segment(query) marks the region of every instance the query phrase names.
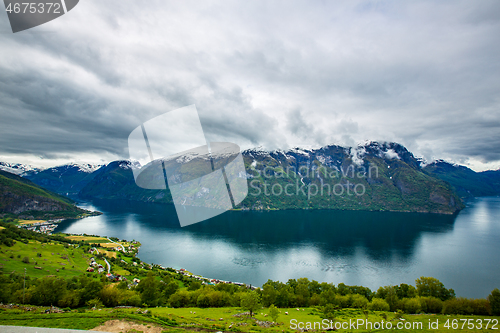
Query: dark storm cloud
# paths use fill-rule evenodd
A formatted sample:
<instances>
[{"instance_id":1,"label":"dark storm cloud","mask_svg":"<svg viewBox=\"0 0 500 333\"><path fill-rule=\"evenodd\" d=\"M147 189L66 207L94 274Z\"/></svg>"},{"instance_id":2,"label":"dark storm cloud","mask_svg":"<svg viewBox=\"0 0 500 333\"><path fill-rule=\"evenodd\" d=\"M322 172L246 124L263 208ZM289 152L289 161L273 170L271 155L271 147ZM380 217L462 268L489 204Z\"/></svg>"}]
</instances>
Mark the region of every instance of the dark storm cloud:
<instances>
[{"instance_id":1,"label":"dark storm cloud","mask_svg":"<svg viewBox=\"0 0 500 333\"><path fill-rule=\"evenodd\" d=\"M497 144L500 131L500 63L499 59L500 5L499 1L430 1L408 2L378 1L313 2L309 1L276 2L179 2L149 1L146 5L132 1L102 2L88 0L59 19L30 31L14 34L0 33L0 154L32 154L46 158L87 154L98 156L104 152L115 158L127 158L127 135L139 124L164 112L196 103L208 141L232 141L245 148L260 145L270 148L285 148L292 144L354 144L365 139L398 141L426 159L441 158L467 162L476 168L500 167L500 150ZM0 17L0 31L9 30L5 15Z\"/></svg>"}]
</instances>

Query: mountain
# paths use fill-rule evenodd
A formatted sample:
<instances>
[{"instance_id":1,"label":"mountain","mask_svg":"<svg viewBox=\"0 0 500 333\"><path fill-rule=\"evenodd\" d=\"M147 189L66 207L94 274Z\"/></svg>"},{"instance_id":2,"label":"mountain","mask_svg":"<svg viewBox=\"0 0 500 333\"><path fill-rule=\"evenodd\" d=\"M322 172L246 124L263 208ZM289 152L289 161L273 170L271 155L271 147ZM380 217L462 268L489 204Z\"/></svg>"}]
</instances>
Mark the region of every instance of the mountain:
<instances>
[{"instance_id":1,"label":"mountain","mask_svg":"<svg viewBox=\"0 0 500 333\"><path fill-rule=\"evenodd\" d=\"M248 179L249 192L246 198L238 207L242 209L333 209L356 210L379 210L452 214L463 208L463 204L449 184L423 171L418 160L404 147L396 143L383 143L371 142L355 148L346 148L332 145L317 149L308 149L296 148L285 151L268 151L257 149L246 150L242 153L247 173L239 176ZM90 199L95 198L121 199L151 202L172 203L170 191L141 189L135 185L130 161L115 161L94 172L94 177L81 190L79 194L82 198ZM197 192L192 195L203 195Z\"/></svg>"},{"instance_id":2,"label":"mountain","mask_svg":"<svg viewBox=\"0 0 500 333\"><path fill-rule=\"evenodd\" d=\"M138 187L135 182L132 170L132 166L130 161L114 161L94 172L91 180L83 187L79 193L80 197L86 199L116 199L136 201L147 202L172 203L170 192L167 190L149 190Z\"/></svg>"},{"instance_id":3,"label":"mountain","mask_svg":"<svg viewBox=\"0 0 500 333\"><path fill-rule=\"evenodd\" d=\"M423 172L418 159L404 147L396 143L386 143L370 142L355 148L347 148L333 145L315 149L305 149L297 148L286 151L275 151L247 150L243 154L249 181L249 194L242 204L242 208L259 209L287 209L292 208L315 209L370 210L381 210L411 212L425 212L451 214L463 208L463 204L449 184ZM287 187L289 193L283 193ZM279 193L283 189L282 195L274 195Z\"/></svg>"},{"instance_id":4,"label":"mountain","mask_svg":"<svg viewBox=\"0 0 500 333\"><path fill-rule=\"evenodd\" d=\"M0 214L10 214L15 215L21 218L33 217L40 218L48 218L74 217L88 212L74 206L72 201L69 199L41 188L32 182L17 175L4 171L0 171Z\"/></svg>"},{"instance_id":5,"label":"mountain","mask_svg":"<svg viewBox=\"0 0 500 333\"><path fill-rule=\"evenodd\" d=\"M462 198L482 196L491 196L500 195L500 170L492 171L476 172L464 166L449 163L442 160L439 160L427 165L423 169L426 173L450 183Z\"/></svg>"},{"instance_id":6,"label":"mountain","mask_svg":"<svg viewBox=\"0 0 500 333\"><path fill-rule=\"evenodd\" d=\"M35 173L40 171L43 169L33 167L29 165L14 163L0 162L0 171L4 171L21 176L23 176L29 173Z\"/></svg>"},{"instance_id":7,"label":"mountain","mask_svg":"<svg viewBox=\"0 0 500 333\"><path fill-rule=\"evenodd\" d=\"M77 195L83 187L87 185L94 177L96 172L103 165L83 164L72 163L70 164L64 165L37 171L36 172L30 171L24 173L23 176L36 184L54 192L66 195L73 196Z\"/></svg>"}]
</instances>

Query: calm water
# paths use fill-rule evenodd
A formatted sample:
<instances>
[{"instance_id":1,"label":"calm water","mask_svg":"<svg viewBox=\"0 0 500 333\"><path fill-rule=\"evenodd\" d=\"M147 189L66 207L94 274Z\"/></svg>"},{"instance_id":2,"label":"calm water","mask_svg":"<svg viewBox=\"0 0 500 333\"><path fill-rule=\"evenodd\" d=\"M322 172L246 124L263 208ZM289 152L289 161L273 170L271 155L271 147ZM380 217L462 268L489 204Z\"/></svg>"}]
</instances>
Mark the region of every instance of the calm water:
<instances>
[{"instance_id":1,"label":"calm water","mask_svg":"<svg viewBox=\"0 0 500 333\"><path fill-rule=\"evenodd\" d=\"M204 222L180 229L174 207L151 204L104 202L83 203L81 207L100 210L104 215L77 220L69 220L60 224L56 232L81 233L111 236L129 240L138 240L143 244L138 255L143 261L176 268L184 268L207 277L249 283L260 286L269 279L286 281L290 278L307 277L314 280L367 286L375 291L380 285L413 284L419 276L433 276L442 281L446 287L455 289L457 296L472 297L485 297L495 288L500 288L500 198L481 198L468 203L468 207L456 216L442 216L427 214L372 212L313 211L228 212Z\"/></svg>"}]
</instances>

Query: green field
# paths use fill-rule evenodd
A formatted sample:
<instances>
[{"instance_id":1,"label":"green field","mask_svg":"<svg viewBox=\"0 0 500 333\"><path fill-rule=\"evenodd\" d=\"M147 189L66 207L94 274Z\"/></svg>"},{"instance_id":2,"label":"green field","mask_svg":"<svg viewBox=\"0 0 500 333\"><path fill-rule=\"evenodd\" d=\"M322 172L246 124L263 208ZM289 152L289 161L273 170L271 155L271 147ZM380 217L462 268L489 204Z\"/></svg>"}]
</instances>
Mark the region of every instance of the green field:
<instances>
[{"instance_id":1,"label":"green field","mask_svg":"<svg viewBox=\"0 0 500 333\"><path fill-rule=\"evenodd\" d=\"M41 277L49 275L54 275L64 277L78 276L84 273L90 259L91 255L74 246L65 246L59 243L50 242L46 243L31 240L26 244L18 242L11 247L0 246L0 263L3 267L3 271L7 273L16 272L23 273L26 267L26 274L33 277ZM22 261L28 258L28 264ZM34 268L39 266L41 269Z\"/></svg>"}]
</instances>

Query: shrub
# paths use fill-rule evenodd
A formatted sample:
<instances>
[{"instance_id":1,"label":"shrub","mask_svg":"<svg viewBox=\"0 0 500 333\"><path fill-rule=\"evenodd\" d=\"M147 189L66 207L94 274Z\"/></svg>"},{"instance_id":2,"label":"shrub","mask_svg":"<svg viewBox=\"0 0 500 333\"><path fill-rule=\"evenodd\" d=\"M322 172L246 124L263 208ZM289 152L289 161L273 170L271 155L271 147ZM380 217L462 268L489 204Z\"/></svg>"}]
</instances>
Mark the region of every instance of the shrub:
<instances>
[{"instance_id":1,"label":"shrub","mask_svg":"<svg viewBox=\"0 0 500 333\"><path fill-rule=\"evenodd\" d=\"M351 299L353 309L354 308L366 308L369 302L364 296L357 294L353 295L352 295Z\"/></svg>"},{"instance_id":2,"label":"shrub","mask_svg":"<svg viewBox=\"0 0 500 333\"><path fill-rule=\"evenodd\" d=\"M474 299L469 302L472 304L470 304L473 310L474 315L489 315L491 311L490 307L490 303L485 299Z\"/></svg>"},{"instance_id":3,"label":"shrub","mask_svg":"<svg viewBox=\"0 0 500 333\"><path fill-rule=\"evenodd\" d=\"M350 308L352 304L352 300L351 295L343 295L345 296L340 295L336 295L335 300L335 304L337 305L341 308Z\"/></svg>"},{"instance_id":4,"label":"shrub","mask_svg":"<svg viewBox=\"0 0 500 333\"><path fill-rule=\"evenodd\" d=\"M190 296L188 291L184 290L180 290L173 294L169 297L169 302L172 307L176 308L180 307L184 307L188 305L190 300Z\"/></svg>"},{"instance_id":5,"label":"shrub","mask_svg":"<svg viewBox=\"0 0 500 333\"><path fill-rule=\"evenodd\" d=\"M368 305L368 309L372 310L373 311L389 311L390 308L388 303L384 300L379 298L373 298L371 302Z\"/></svg>"},{"instance_id":6,"label":"shrub","mask_svg":"<svg viewBox=\"0 0 500 333\"><path fill-rule=\"evenodd\" d=\"M415 298L406 298L408 299L404 299L404 311L409 314L415 314L420 312L421 310L421 306L419 300Z\"/></svg>"},{"instance_id":7,"label":"shrub","mask_svg":"<svg viewBox=\"0 0 500 333\"><path fill-rule=\"evenodd\" d=\"M441 313L443 307L443 303L439 298L433 297L418 297L419 303L420 301L421 311L425 313Z\"/></svg>"},{"instance_id":8,"label":"shrub","mask_svg":"<svg viewBox=\"0 0 500 333\"><path fill-rule=\"evenodd\" d=\"M22 262L28 264L29 262L29 258L28 257L24 257L22 260Z\"/></svg>"},{"instance_id":9,"label":"shrub","mask_svg":"<svg viewBox=\"0 0 500 333\"><path fill-rule=\"evenodd\" d=\"M457 314L466 315L473 314L473 308L472 308L470 300L460 297L458 298L450 299L445 301L443 305L443 311L442 309L443 314Z\"/></svg>"}]
</instances>

